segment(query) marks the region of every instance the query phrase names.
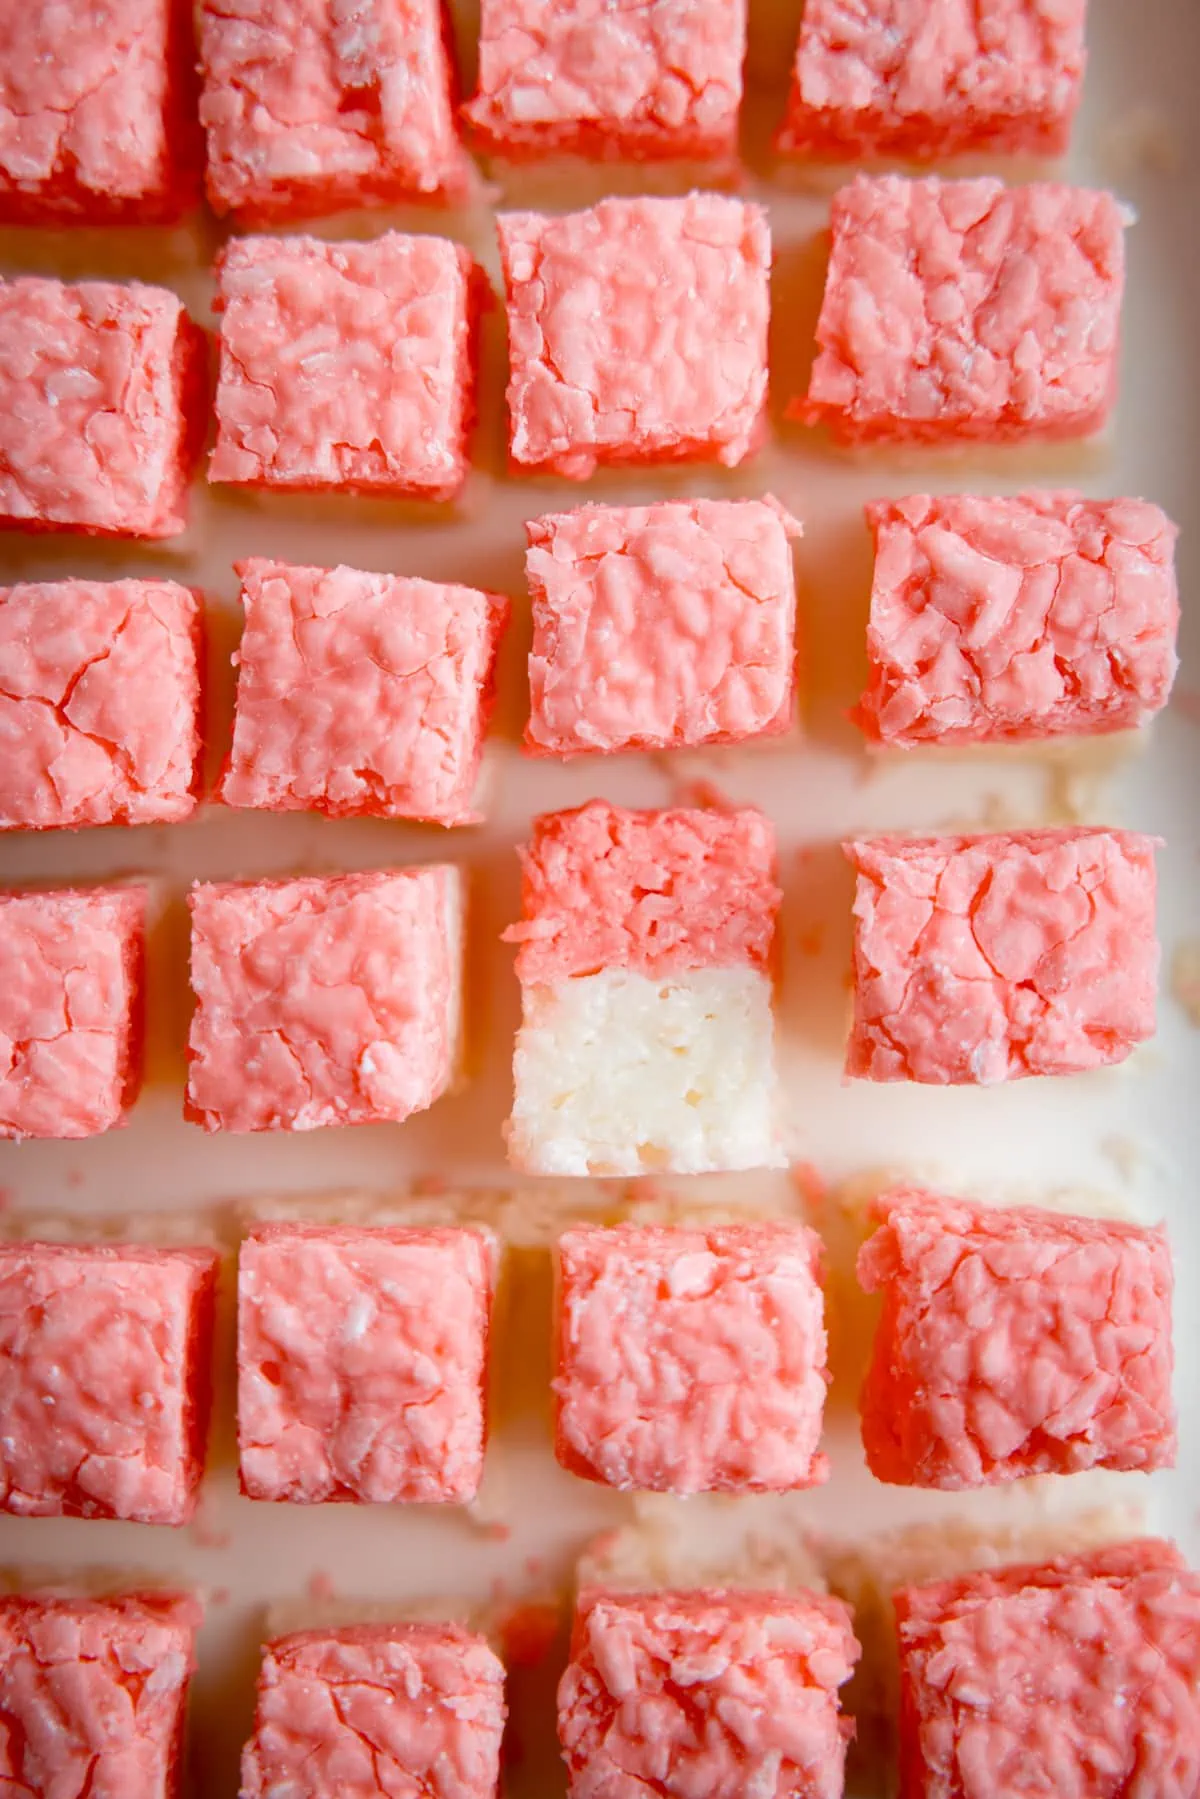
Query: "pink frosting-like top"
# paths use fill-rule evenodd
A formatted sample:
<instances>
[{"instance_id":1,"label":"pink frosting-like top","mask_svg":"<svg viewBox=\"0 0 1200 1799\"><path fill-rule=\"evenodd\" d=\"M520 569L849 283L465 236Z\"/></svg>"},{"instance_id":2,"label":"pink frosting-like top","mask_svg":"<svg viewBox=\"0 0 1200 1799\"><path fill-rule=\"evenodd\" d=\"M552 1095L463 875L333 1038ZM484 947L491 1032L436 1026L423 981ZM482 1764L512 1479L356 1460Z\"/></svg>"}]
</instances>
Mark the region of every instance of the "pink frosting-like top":
<instances>
[{"instance_id":1,"label":"pink frosting-like top","mask_svg":"<svg viewBox=\"0 0 1200 1799\"><path fill-rule=\"evenodd\" d=\"M522 983L543 983L615 967L657 976L700 968L738 966L768 968L780 895L775 882L775 835L770 821L754 808L725 812L686 809L638 812L595 801L577 810L545 815L535 822L533 843L523 853L523 921L505 933L505 940L520 944L516 970Z\"/></svg>"}]
</instances>

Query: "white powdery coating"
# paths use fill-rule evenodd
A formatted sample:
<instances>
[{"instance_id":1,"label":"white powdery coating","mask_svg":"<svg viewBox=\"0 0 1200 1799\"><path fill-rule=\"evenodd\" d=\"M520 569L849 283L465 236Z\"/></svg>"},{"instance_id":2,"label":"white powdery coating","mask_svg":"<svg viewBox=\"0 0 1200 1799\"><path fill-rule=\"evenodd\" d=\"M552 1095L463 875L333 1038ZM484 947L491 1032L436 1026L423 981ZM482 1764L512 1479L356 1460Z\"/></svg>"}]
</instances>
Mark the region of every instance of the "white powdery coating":
<instances>
[{"instance_id":1,"label":"white powdery coating","mask_svg":"<svg viewBox=\"0 0 1200 1799\"><path fill-rule=\"evenodd\" d=\"M783 1165L774 1127L775 1077L771 980L749 968L710 968L656 978L617 968L523 989L523 1017L514 1060L515 1102L508 1130L510 1160L528 1173L561 1175L634 1175L651 1172L696 1173Z\"/></svg>"}]
</instances>

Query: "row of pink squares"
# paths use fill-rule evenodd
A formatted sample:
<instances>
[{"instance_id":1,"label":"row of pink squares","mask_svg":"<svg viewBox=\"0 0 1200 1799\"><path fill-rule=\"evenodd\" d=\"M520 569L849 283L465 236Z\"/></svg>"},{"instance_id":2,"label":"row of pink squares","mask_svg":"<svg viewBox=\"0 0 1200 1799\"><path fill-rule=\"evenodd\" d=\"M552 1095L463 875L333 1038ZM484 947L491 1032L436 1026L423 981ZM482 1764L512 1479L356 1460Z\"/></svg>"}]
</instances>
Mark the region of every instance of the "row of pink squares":
<instances>
[{"instance_id":1,"label":"row of pink squares","mask_svg":"<svg viewBox=\"0 0 1200 1799\"><path fill-rule=\"evenodd\" d=\"M831 255L808 394L792 410L853 440L1009 442L1081 436L1104 424L1115 393L1126 217L1111 193L1044 183L1010 189L998 181L858 177L833 199ZM766 419L771 242L764 208L727 195L696 193L677 198L615 198L564 216L508 212L497 219L508 294L510 463L584 480L602 463L742 462L763 439ZM217 262L220 357L210 481L276 489L452 499L465 482L476 379L475 322L487 285L466 249L444 238L387 233L372 241L332 243L308 237L247 237L229 243ZM0 283L0 522L15 527L167 538L185 529L188 481L206 424L203 336L172 291L143 285L20 277Z\"/></svg>"},{"instance_id":2,"label":"row of pink squares","mask_svg":"<svg viewBox=\"0 0 1200 1799\"><path fill-rule=\"evenodd\" d=\"M180 218L197 200L203 126L208 197L215 211L254 224L417 198L456 201L472 192L471 167L458 138L450 23L440 0L373 0L366 20L349 20L334 0L265 0L232 9L212 0L199 6L201 92L195 116L193 10L186 0L118 0L100 9L82 0L62 0L50 14L37 7L13 26L0 79L0 220L27 224L160 222ZM969 19L956 0L861 0L848 21L844 0L808 0L802 21L787 116L777 140L782 152L852 161L875 154L933 159L967 151L1053 155L1065 150L1082 83L1086 0L1058 0L1051 11L1028 0L992 0L983 26ZM462 112L483 148L518 157L566 152L601 158L709 160L730 166L736 154L747 33L746 0L657 0L615 13L588 0L484 0L479 13L479 91Z\"/></svg>"},{"instance_id":3,"label":"row of pink squares","mask_svg":"<svg viewBox=\"0 0 1200 1799\"><path fill-rule=\"evenodd\" d=\"M522 1012L514 1053L514 1105L506 1131L510 1162L527 1173L584 1176L727 1171L784 1166L774 1016L779 902L774 826L757 809L634 811L599 802L539 818L524 851L522 919L504 933L516 945ZM1154 839L1125 831L1080 826L966 836L863 838L844 846L855 869L853 1005L845 1072L859 1079L959 1086L1082 1072L1121 1062L1155 1033L1158 957ZM440 864L321 876L195 884L190 891L192 1014L185 1116L208 1131L249 1132L402 1121L456 1087L463 1067L466 880L459 866ZM141 1084L143 981L150 887L134 883L0 893L0 1136L85 1139L124 1123Z\"/></svg>"}]
</instances>

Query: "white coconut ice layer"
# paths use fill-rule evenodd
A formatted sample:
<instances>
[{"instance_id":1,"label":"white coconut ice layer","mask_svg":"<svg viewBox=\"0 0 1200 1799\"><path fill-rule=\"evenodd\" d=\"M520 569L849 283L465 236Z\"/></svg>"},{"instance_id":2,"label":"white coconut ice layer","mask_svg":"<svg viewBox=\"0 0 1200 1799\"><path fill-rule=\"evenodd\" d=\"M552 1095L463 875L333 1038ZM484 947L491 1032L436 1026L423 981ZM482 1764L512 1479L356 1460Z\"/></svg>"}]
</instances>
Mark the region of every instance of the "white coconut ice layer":
<instances>
[{"instance_id":1,"label":"white coconut ice layer","mask_svg":"<svg viewBox=\"0 0 1200 1799\"><path fill-rule=\"evenodd\" d=\"M775 1115L776 1082L771 981L751 967L700 969L657 979L621 968L523 988L523 1021L517 1039L514 1063L515 1102L508 1130L510 1160L524 1172L549 1175L633 1175L655 1172L695 1173L781 1166Z\"/></svg>"}]
</instances>

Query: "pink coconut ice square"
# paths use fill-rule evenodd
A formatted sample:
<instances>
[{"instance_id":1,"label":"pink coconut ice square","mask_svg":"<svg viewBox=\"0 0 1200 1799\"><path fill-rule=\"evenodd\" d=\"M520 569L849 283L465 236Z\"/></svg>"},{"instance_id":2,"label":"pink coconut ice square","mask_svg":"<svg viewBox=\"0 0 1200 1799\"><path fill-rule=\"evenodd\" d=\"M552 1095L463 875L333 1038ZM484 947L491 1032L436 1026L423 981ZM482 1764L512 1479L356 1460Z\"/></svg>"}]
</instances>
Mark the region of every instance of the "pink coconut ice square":
<instances>
[{"instance_id":1,"label":"pink coconut ice square","mask_svg":"<svg viewBox=\"0 0 1200 1799\"><path fill-rule=\"evenodd\" d=\"M894 1596L900 1651L900 1790L925 1799L958 1799L985 1792L989 1799L1025 1799L1032 1794L1185 1795L1196 1789L1200 1776L1200 1582L1171 1543L1145 1538L1036 1566L1009 1566L903 1590Z\"/></svg>"},{"instance_id":2,"label":"pink coconut ice square","mask_svg":"<svg viewBox=\"0 0 1200 1799\"><path fill-rule=\"evenodd\" d=\"M232 806L430 820L447 825L477 822L473 799L492 699L495 654L510 609L505 599L464 586L344 568L304 568L256 558L238 565L246 620L240 647L232 751L221 782L220 797Z\"/></svg>"},{"instance_id":3,"label":"pink coconut ice square","mask_svg":"<svg viewBox=\"0 0 1200 1799\"><path fill-rule=\"evenodd\" d=\"M102 1599L22 1596L0 1597L0 1789L18 1799L55 1799L84 1794L101 1799L178 1799L182 1792L185 1709L201 1607L183 1594L150 1592Z\"/></svg>"},{"instance_id":4,"label":"pink coconut ice square","mask_svg":"<svg viewBox=\"0 0 1200 1799\"><path fill-rule=\"evenodd\" d=\"M218 1256L205 1249L23 1242L0 1245L0 1411L6 1421L0 1440L0 1509L19 1516L74 1516L180 1526L193 1514L203 1470L210 1399L212 1313Z\"/></svg>"},{"instance_id":5,"label":"pink coconut ice square","mask_svg":"<svg viewBox=\"0 0 1200 1799\"><path fill-rule=\"evenodd\" d=\"M641 1794L704 1795L704 1799L744 1799L751 1793L786 1795L788 1799L841 1799L846 1746L854 1726L839 1715L838 1688L849 1679L859 1652L847 1608L839 1600L809 1592L714 1590L628 1592L590 1589L579 1596L570 1661L558 1688L558 1728L572 1799Z\"/></svg>"},{"instance_id":6,"label":"pink coconut ice square","mask_svg":"<svg viewBox=\"0 0 1200 1799\"><path fill-rule=\"evenodd\" d=\"M469 252L443 238L386 233L373 241L338 243L307 237L234 239L218 260L217 308L221 316L216 443L209 465L210 481L261 487L445 500L457 494L467 473L467 433L474 409L473 319L478 281Z\"/></svg>"},{"instance_id":7,"label":"pink coconut ice square","mask_svg":"<svg viewBox=\"0 0 1200 1799\"><path fill-rule=\"evenodd\" d=\"M611 198L586 211L554 217L526 212L501 214L497 223L508 298L510 454L514 466L586 480L600 464L700 460L736 466L756 447L762 434L767 387L770 239L765 211L756 205L716 194L695 193L681 198Z\"/></svg>"},{"instance_id":8,"label":"pink coconut ice square","mask_svg":"<svg viewBox=\"0 0 1200 1799\"><path fill-rule=\"evenodd\" d=\"M191 893L191 978L197 1002L189 1039L186 1114L209 1131L305 1130L327 1125L399 1121L435 1102L456 1074L460 1040L464 885L456 867L437 865L400 870L246 883L196 883Z\"/></svg>"},{"instance_id":9,"label":"pink coconut ice square","mask_svg":"<svg viewBox=\"0 0 1200 1799\"><path fill-rule=\"evenodd\" d=\"M1026 1208L996 1209L903 1189L880 1200L881 1226L858 1254L858 1279L865 1289L883 1294L883 1310L862 1399L862 1428L868 1463L877 1478L897 1484L957 1490L1049 1473L1069 1474L1093 1467L1145 1471L1173 1465L1176 1445L1171 1336L1172 1262L1165 1233L1128 1224Z\"/></svg>"},{"instance_id":10,"label":"pink coconut ice square","mask_svg":"<svg viewBox=\"0 0 1200 1799\"><path fill-rule=\"evenodd\" d=\"M789 539L800 528L775 502L698 500L629 507L590 506L529 522L526 567L532 601L534 633L529 662L531 710L524 741L531 753L557 755L734 742L784 731L793 717L795 594Z\"/></svg>"},{"instance_id":11,"label":"pink coconut ice square","mask_svg":"<svg viewBox=\"0 0 1200 1799\"><path fill-rule=\"evenodd\" d=\"M495 1799L498 1790L500 1746L506 1714L503 1666L483 1638L450 1623L355 1626L298 1632L266 1644L259 1680L254 1732L242 1755L241 1799L357 1799L379 1794L421 1795L423 1799Z\"/></svg>"},{"instance_id":12,"label":"pink coconut ice square","mask_svg":"<svg viewBox=\"0 0 1200 1799\"><path fill-rule=\"evenodd\" d=\"M61 0L55 5L6 6L0 29L0 221L29 225L75 222L90 225L155 223L176 218L198 190L198 161L188 109L192 39L190 9L180 0Z\"/></svg>"},{"instance_id":13,"label":"pink coconut ice square","mask_svg":"<svg viewBox=\"0 0 1200 1799\"><path fill-rule=\"evenodd\" d=\"M1091 500L1070 493L1035 493L1002 498L923 495L871 503L866 510L876 543L867 645L871 679L855 716L868 739L890 747L1024 741L1138 729L1166 704L1175 674L1179 608L1175 564L1176 529L1157 506L1133 499Z\"/></svg>"},{"instance_id":14,"label":"pink coconut ice square","mask_svg":"<svg viewBox=\"0 0 1200 1799\"><path fill-rule=\"evenodd\" d=\"M985 7L966 7L952 0L806 0L787 113L778 143L783 151L836 161L884 155L929 160L967 152L1057 155L1066 149L1082 86L1086 0L989 0Z\"/></svg>"},{"instance_id":15,"label":"pink coconut ice square","mask_svg":"<svg viewBox=\"0 0 1200 1799\"><path fill-rule=\"evenodd\" d=\"M470 1228L396 1229L274 1225L259 1229L241 1245L238 1284L238 1431L242 1490L252 1498L310 1504L328 1501L464 1503L476 1495L482 1472L486 1430L485 1381L495 1249L487 1234Z\"/></svg>"},{"instance_id":16,"label":"pink coconut ice square","mask_svg":"<svg viewBox=\"0 0 1200 1799\"><path fill-rule=\"evenodd\" d=\"M592 0L483 0L480 17L478 92L464 111L485 144L510 154L565 152L601 157L659 158L729 156L735 151L746 39L745 0L651 0L640 6L612 7Z\"/></svg>"},{"instance_id":17,"label":"pink coconut ice square","mask_svg":"<svg viewBox=\"0 0 1200 1799\"><path fill-rule=\"evenodd\" d=\"M9 892L0 894L0 1138L82 1138L99 1134L121 1124L141 1084L142 990L147 889L138 887Z\"/></svg>"},{"instance_id":18,"label":"pink coconut ice square","mask_svg":"<svg viewBox=\"0 0 1200 1799\"><path fill-rule=\"evenodd\" d=\"M0 591L0 831L177 821L190 816L197 802L203 609L198 594L171 581L133 579L105 582L69 579L21 584Z\"/></svg>"},{"instance_id":19,"label":"pink coconut ice square","mask_svg":"<svg viewBox=\"0 0 1200 1799\"><path fill-rule=\"evenodd\" d=\"M393 205L404 199L458 196L467 186L469 165L455 134L452 91L454 84L448 20L440 0L378 0L367 8L348 8L334 0L242 0L232 5L205 0L201 12L202 93L199 112L207 135L207 190L214 212L234 214L243 225L272 223L360 206Z\"/></svg>"},{"instance_id":20,"label":"pink coconut ice square","mask_svg":"<svg viewBox=\"0 0 1200 1799\"><path fill-rule=\"evenodd\" d=\"M678 1493L780 1491L817 1484L827 1479L828 1463L819 1450L826 1386L826 1341L818 1239L804 1226L765 1222L712 1227L578 1227L561 1236L557 1249L556 1454L568 1470L619 1489Z\"/></svg>"},{"instance_id":21,"label":"pink coconut ice square","mask_svg":"<svg viewBox=\"0 0 1200 1799\"><path fill-rule=\"evenodd\" d=\"M1078 437L1104 425L1115 395L1120 312L1124 280L1124 213L1108 192L1044 183L1010 188L991 178L957 181L860 176L835 196L831 214L832 244L808 396L791 410L809 423L827 423L842 440L941 443L970 439L988 443Z\"/></svg>"},{"instance_id":22,"label":"pink coconut ice square","mask_svg":"<svg viewBox=\"0 0 1200 1799\"><path fill-rule=\"evenodd\" d=\"M1154 1033L1158 948L1155 933L1155 840L1128 832L1073 828L961 837L864 839L845 846L856 871L854 1013L846 1065L848 1075L875 1080L907 1080L936 1084L988 1084L1022 1076L1078 1073L1121 1061Z\"/></svg>"},{"instance_id":23,"label":"pink coconut ice square","mask_svg":"<svg viewBox=\"0 0 1200 1799\"><path fill-rule=\"evenodd\" d=\"M202 342L177 296L164 288L88 280L73 286L53 279L21 277L0 282L0 526L34 530L73 530L104 535L156 538L175 536L186 527L186 491L193 464Z\"/></svg>"}]
</instances>

